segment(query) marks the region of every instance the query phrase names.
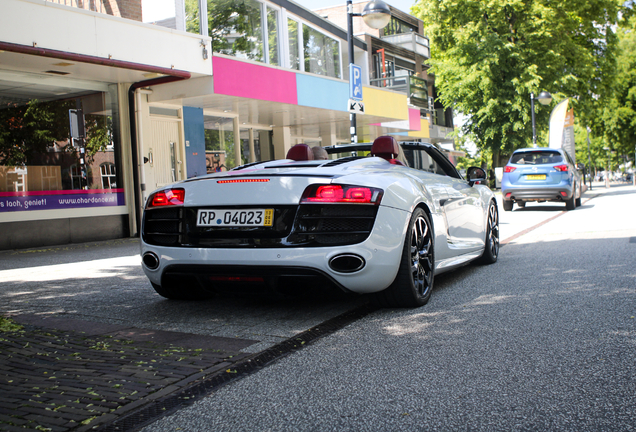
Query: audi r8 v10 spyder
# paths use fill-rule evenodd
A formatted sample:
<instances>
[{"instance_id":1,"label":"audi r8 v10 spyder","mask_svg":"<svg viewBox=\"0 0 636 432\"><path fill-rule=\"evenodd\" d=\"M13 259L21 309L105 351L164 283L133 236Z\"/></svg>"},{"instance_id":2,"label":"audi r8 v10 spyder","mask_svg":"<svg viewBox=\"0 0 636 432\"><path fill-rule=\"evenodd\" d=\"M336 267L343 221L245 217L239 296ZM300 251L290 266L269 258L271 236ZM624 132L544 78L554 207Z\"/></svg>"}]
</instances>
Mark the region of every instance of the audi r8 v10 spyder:
<instances>
[{"instance_id":1,"label":"audi r8 v10 spyder","mask_svg":"<svg viewBox=\"0 0 636 432\"><path fill-rule=\"evenodd\" d=\"M499 249L499 221L496 199L486 184L485 170L474 167L469 168L465 180L439 149L429 144L419 144L417 158L426 158L425 169L411 168L405 153L394 138L386 136L375 139L368 156L349 156L327 160L314 160L311 148L304 144L292 146L285 159L249 164L227 171L181 181L154 191L147 200L142 222L141 249L143 269L157 293L169 299L202 299L220 291L250 289L301 291L314 286L334 286L344 291L370 295L377 304L392 307L418 307L428 302L433 288L434 276L474 261L489 264L497 261Z\"/></svg>"}]
</instances>

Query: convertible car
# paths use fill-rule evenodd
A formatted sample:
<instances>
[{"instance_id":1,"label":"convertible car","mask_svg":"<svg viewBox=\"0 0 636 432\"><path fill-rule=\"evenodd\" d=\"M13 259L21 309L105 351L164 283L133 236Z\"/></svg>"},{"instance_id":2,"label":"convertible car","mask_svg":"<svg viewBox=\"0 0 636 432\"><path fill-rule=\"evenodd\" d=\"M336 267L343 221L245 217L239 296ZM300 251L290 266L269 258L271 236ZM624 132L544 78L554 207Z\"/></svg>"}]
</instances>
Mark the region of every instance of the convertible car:
<instances>
[{"instance_id":1,"label":"convertible car","mask_svg":"<svg viewBox=\"0 0 636 432\"><path fill-rule=\"evenodd\" d=\"M428 302L433 288L434 276L476 260L485 264L496 263L499 249L499 222L497 204L492 192L486 185L486 174L482 168L470 167L465 180L439 149L429 143L403 149L393 137L384 136L376 139L366 152L356 152L344 146L345 157L315 161L311 150L305 143L291 147L286 159L249 164L228 171L182 181L153 192L147 200L142 223L141 250L143 269L157 293L169 299L202 299L221 291L247 289L267 289L294 292L317 286L333 286L345 291L370 295L377 304L390 307L418 307ZM330 149L332 154L344 148Z\"/></svg>"}]
</instances>

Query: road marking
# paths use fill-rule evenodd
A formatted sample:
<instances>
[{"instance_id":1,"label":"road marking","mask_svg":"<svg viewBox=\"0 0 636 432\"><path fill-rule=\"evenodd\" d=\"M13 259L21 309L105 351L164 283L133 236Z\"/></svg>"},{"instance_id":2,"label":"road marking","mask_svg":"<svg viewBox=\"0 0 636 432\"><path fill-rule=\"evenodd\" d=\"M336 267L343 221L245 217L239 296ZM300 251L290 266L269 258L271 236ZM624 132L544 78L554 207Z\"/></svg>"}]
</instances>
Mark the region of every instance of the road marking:
<instances>
[{"instance_id":1,"label":"road marking","mask_svg":"<svg viewBox=\"0 0 636 432\"><path fill-rule=\"evenodd\" d=\"M511 236L501 241L500 242L500 247L505 245L528 233L533 231L553 220L569 212L568 210L564 210L554 216L539 223L533 226ZM582 202L582 205L587 203L592 199L600 195L599 193L588 198Z\"/></svg>"}]
</instances>

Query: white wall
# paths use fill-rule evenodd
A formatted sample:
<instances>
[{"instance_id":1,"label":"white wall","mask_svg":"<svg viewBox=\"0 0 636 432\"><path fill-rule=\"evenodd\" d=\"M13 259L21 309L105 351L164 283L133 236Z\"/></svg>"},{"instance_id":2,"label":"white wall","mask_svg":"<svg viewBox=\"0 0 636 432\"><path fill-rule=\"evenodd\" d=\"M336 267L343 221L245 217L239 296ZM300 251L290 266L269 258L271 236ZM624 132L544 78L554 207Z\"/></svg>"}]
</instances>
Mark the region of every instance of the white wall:
<instances>
[{"instance_id":1,"label":"white wall","mask_svg":"<svg viewBox=\"0 0 636 432\"><path fill-rule=\"evenodd\" d=\"M188 33L76 8L60 5L42 0L1 0L0 25L0 41L22 45L31 46L36 43L37 47L103 58L142 64L187 71L197 75L212 75L212 66L210 59L203 59L201 41L205 42L210 53L210 38L195 34Z\"/></svg>"}]
</instances>

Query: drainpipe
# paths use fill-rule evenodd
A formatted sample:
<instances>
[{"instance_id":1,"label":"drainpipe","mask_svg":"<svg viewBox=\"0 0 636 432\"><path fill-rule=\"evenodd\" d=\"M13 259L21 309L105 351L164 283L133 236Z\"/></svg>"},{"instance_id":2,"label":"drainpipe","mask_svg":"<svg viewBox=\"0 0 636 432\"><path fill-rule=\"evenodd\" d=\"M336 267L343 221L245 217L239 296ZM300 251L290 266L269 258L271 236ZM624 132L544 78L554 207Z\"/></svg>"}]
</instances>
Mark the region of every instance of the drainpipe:
<instances>
[{"instance_id":1,"label":"drainpipe","mask_svg":"<svg viewBox=\"0 0 636 432\"><path fill-rule=\"evenodd\" d=\"M130 86L128 93L129 117L133 173L134 195L135 205L134 209L135 213L135 219L134 236L138 236L140 231L141 223L142 207L141 196L145 191L145 178L143 170L143 162L139 153L140 145L137 132L137 110L141 101L140 94L136 90L146 87L163 84L190 78L190 72L170 70L175 75L161 77L142 81L134 83ZM135 95L139 95L138 104L135 103Z\"/></svg>"}]
</instances>

